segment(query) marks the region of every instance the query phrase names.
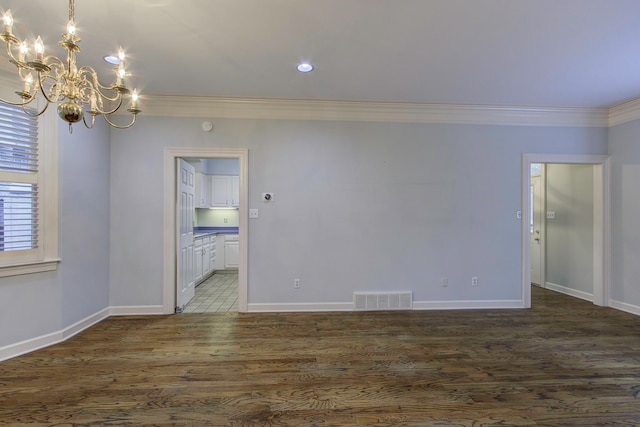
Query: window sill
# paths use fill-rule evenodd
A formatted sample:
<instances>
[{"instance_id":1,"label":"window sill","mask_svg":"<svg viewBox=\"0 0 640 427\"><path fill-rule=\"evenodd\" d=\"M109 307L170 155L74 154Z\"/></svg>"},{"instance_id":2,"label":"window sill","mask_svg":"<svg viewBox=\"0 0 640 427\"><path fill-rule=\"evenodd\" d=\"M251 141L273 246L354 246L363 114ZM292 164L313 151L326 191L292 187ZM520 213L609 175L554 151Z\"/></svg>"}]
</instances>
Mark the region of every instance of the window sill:
<instances>
[{"instance_id":1,"label":"window sill","mask_svg":"<svg viewBox=\"0 0 640 427\"><path fill-rule=\"evenodd\" d=\"M7 266L5 267L0 267L0 277L5 277L29 274L51 271L55 271L61 259L52 259L50 260L38 261L27 263Z\"/></svg>"}]
</instances>

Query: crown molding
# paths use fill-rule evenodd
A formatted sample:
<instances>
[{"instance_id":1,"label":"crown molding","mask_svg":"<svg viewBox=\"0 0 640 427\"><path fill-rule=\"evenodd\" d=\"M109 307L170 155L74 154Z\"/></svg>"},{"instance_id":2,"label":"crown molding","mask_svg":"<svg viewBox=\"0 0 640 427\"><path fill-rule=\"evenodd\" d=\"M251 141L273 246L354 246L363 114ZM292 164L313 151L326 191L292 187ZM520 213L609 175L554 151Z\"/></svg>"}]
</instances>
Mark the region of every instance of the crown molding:
<instances>
[{"instance_id":1,"label":"crown molding","mask_svg":"<svg viewBox=\"0 0 640 427\"><path fill-rule=\"evenodd\" d=\"M619 125L628 122L640 119L640 98L637 98L624 103L619 104L614 106L609 109L609 126L611 127Z\"/></svg>"},{"instance_id":2,"label":"crown molding","mask_svg":"<svg viewBox=\"0 0 640 427\"><path fill-rule=\"evenodd\" d=\"M605 108L500 106L449 104L432 104L307 100L239 98L199 97L156 95L147 95L141 104L144 115L155 116L245 119L296 120L358 121L371 122L467 124L525 126L603 127L607 127L609 122L609 110Z\"/></svg>"}]
</instances>

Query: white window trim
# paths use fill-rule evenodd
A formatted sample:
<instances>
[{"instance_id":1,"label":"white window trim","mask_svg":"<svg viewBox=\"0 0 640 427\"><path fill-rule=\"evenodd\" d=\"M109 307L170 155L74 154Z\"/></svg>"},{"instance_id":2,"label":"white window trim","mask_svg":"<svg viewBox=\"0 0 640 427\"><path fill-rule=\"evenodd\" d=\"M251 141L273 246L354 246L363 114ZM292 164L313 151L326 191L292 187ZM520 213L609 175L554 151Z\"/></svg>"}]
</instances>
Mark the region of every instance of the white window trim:
<instances>
[{"instance_id":1,"label":"white window trim","mask_svg":"<svg viewBox=\"0 0 640 427\"><path fill-rule=\"evenodd\" d=\"M56 270L60 261L58 253L58 119L55 108L50 108L39 118L39 164L38 175L40 218L40 243L37 258L32 260L11 262L0 266L0 277L5 277L43 272Z\"/></svg>"}]
</instances>

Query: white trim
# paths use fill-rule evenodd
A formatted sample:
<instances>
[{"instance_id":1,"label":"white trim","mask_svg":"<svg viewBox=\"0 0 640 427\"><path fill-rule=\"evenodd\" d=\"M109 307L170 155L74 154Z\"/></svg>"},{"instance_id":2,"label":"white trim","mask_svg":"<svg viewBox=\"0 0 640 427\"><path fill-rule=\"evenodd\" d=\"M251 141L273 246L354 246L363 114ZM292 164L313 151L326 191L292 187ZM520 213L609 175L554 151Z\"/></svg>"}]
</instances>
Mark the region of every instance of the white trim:
<instances>
[{"instance_id":1,"label":"white trim","mask_svg":"<svg viewBox=\"0 0 640 427\"><path fill-rule=\"evenodd\" d=\"M252 313L271 312L317 312L340 311L353 311L354 307L352 302L346 303L256 303L248 304L248 312Z\"/></svg>"},{"instance_id":2,"label":"white trim","mask_svg":"<svg viewBox=\"0 0 640 427\"><path fill-rule=\"evenodd\" d=\"M609 110L605 108L510 106L447 104L430 104L408 103L278 99L204 97L158 95L145 96L144 115L155 116L247 119L320 120L409 123L483 124L494 125L534 126L607 127L609 123Z\"/></svg>"},{"instance_id":3,"label":"white trim","mask_svg":"<svg viewBox=\"0 0 640 427\"><path fill-rule=\"evenodd\" d=\"M594 295L589 293L571 288L561 285L555 284L550 282L546 282L545 289L553 290L553 291L581 299L591 302L594 300Z\"/></svg>"},{"instance_id":4,"label":"white trim","mask_svg":"<svg viewBox=\"0 0 640 427\"><path fill-rule=\"evenodd\" d=\"M610 300L609 303L610 307L619 310L636 315L640 316L640 306L638 306L618 301L614 300Z\"/></svg>"},{"instance_id":5,"label":"white trim","mask_svg":"<svg viewBox=\"0 0 640 427\"><path fill-rule=\"evenodd\" d=\"M619 125L631 121L640 119L640 98L639 98L620 104L619 104L609 108L609 115L608 126L611 127Z\"/></svg>"},{"instance_id":6,"label":"white trim","mask_svg":"<svg viewBox=\"0 0 640 427\"><path fill-rule=\"evenodd\" d=\"M12 358L31 352L56 344L63 342L77 334L109 317L109 308L104 309L85 318L59 331L54 332L17 343L6 346L0 348L0 362Z\"/></svg>"},{"instance_id":7,"label":"white trim","mask_svg":"<svg viewBox=\"0 0 640 427\"><path fill-rule=\"evenodd\" d=\"M5 267L0 267L0 277L5 277L52 271L56 271L60 259L56 259L50 260L37 261L20 264L12 265Z\"/></svg>"},{"instance_id":8,"label":"white trim","mask_svg":"<svg viewBox=\"0 0 640 427\"><path fill-rule=\"evenodd\" d=\"M466 301L462 300L454 300L452 301L414 301L413 306L414 310L453 310L476 309L522 309L525 303L521 300L470 300Z\"/></svg>"},{"instance_id":9,"label":"white trim","mask_svg":"<svg viewBox=\"0 0 640 427\"><path fill-rule=\"evenodd\" d=\"M508 309L523 308L523 300L488 300L472 301L413 301L413 309L391 311L411 311L434 310L452 310L475 309ZM272 312L322 312L335 311L355 311L353 302L345 303L334 302L336 303L253 303L248 305L249 313Z\"/></svg>"},{"instance_id":10,"label":"white trim","mask_svg":"<svg viewBox=\"0 0 640 427\"><path fill-rule=\"evenodd\" d=\"M156 306L114 306L110 307L109 312L110 316L114 316L155 315L160 315L164 314L164 306L160 305Z\"/></svg>"},{"instance_id":11,"label":"white trim","mask_svg":"<svg viewBox=\"0 0 640 427\"><path fill-rule=\"evenodd\" d=\"M610 237L610 212L609 208L610 192L610 162L608 156L602 155L540 154L534 154L524 153L522 157L522 173L521 206L522 211L521 238L521 282L523 299L525 308L531 308L530 245L530 204L529 191L531 183L531 163L560 164L588 164L595 165L594 172L599 177L594 177L594 240L593 257L594 261L593 274L593 301L595 305L609 306L610 272L610 254L611 250Z\"/></svg>"},{"instance_id":12,"label":"white trim","mask_svg":"<svg viewBox=\"0 0 640 427\"><path fill-rule=\"evenodd\" d=\"M238 287L238 312L247 312L248 292L248 283L247 279L248 259L248 149L203 148L192 147L188 148L164 148L164 193L163 250L163 314L175 313L176 291L175 266L176 262L175 203L175 159L188 157L193 158L237 158L239 162L240 195L239 218L239 248Z\"/></svg>"},{"instance_id":13,"label":"white trim","mask_svg":"<svg viewBox=\"0 0 640 427\"><path fill-rule=\"evenodd\" d=\"M39 173L44 173L44 179L40 179L40 190L43 194L41 198L43 205L43 212L41 228L43 235L44 260L58 259L59 255L58 248L59 247L58 240L59 234L58 225L59 181L59 159L58 126L59 118L54 109L49 109L42 117L40 141L46 141L41 146L43 155Z\"/></svg>"},{"instance_id":14,"label":"white trim","mask_svg":"<svg viewBox=\"0 0 640 427\"><path fill-rule=\"evenodd\" d=\"M71 338L77 334L109 317L110 312L109 308L106 308L81 320L69 326L61 331L62 336L64 340Z\"/></svg>"},{"instance_id":15,"label":"white trim","mask_svg":"<svg viewBox=\"0 0 640 427\"><path fill-rule=\"evenodd\" d=\"M38 172L31 177L15 178L19 182L30 182L38 184L39 222L39 243L37 248L30 250L4 252L2 265L0 265L0 277L7 277L15 275L22 275L57 270L59 260L58 255L58 182L59 178L58 167L58 149L57 114L52 110L48 110L38 120Z\"/></svg>"}]
</instances>

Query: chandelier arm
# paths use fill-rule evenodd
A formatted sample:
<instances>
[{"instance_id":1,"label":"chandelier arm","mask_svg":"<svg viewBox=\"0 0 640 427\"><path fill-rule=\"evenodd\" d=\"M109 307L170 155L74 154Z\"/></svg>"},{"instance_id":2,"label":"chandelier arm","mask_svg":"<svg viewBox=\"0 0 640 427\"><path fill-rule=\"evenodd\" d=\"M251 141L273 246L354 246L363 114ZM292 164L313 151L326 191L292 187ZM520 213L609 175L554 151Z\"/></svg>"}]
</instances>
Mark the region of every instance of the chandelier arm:
<instances>
[{"instance_id":1,"label":"chandelier arm","mask_svg":"<svg viewBox=\"0 0 640 427\"><path fill-rule=\"evenodd\" d=\"M57 80L53 77L47 74L43 76L41 71L38 71L38 84L40 91L48 103L53 103L59 101L59 94L50 97L51 94L47 94L43 85L43 81L49 78L53 79L56 83L53 84L51 88L52 92L57 85ZM56 91L57 93L57 88Z\"/></svg>"},{"instance_id":2,"label":"chandelier arm","mask_svg":"<svg viewBox=\"0 0 640 427\"><path fill-rule=\"evenodd\" d=\"M29 104L27 102L26 104L22 104L22 108L25 114L32 117L37 117L42 115L47 110L49 105L50 105L50 102L46 102L44 107L40 112L32 113L27 109L24 107ZM36 98L34 97L33 97L32 100Z\"/></svg>"},{"instance_id":3,"label":"chandelier arm","mask_svg":"<svg viewBox=\"0 0 640 427\"><path fill-rule=\"evenodd\" d=\"M17 106L21 106L23 107L30 104L35 98L34 96L31 96L28 101L24 100L21 102L14 102L3 99L5 98L0 97L0 102L10 105Z\"/></svg>"},{"instance_id":4,"label":"chandelier arm","mask_svg":"<svg viewBox=\"0 0 640 427\"><path fill-rule=\"evenodd\" d=\"M99 107L97 108L98 112L106 116L106 115L110 115L114 113L119 110L122 105L123 101L122 95L118 97L120 98L114 98L113 101L117 100L118 102L116 106L112 109L107 111L108 110L101 110Z\"/></svg>"},{"instance_id":5,"label":"chandelier arm","mask_svg":"<svg viewBox=\"0 0 640 427\"><path fill-rule=\"evenodd\" d=\"M101 97L106 99L110 101L116 101L121 94L117 91L111 86L106 86L101 83L98 78L97 74L93 68L89 66L84 66L79 69L79 73L88 81L87 74L91 77L92 82L90 82L96 92L100 94ZM115 91L116 95L113 97L108 96L103 90L110 91Z\"/></svg>"},{"instance_id":6,"label":"chandelier arm","mask_svg":"<svg viewBox=\"0 0 640 427\"><path fill-rule=\"evenodd\" d=\"M20 69L24 68L24 64L25 65L24 61L21 61L15 57L11 48L12 43L11 43L7 41L6 43L7 49L7 53L10 59L10 62ZM18 40L16 44L21 45L22 41Z\"/></svg>"},{"instance_id":7,"label":"chandelier arm","mask_svg":"<svg viewBox=\"0 0 640 427\"><path fill-rule=\"evenodd\" d=\"M107 115L103 115L103 117L108 124L113 127L119 129L126 129L132 127L136 120L136 118L137 114L133 114L133 118L131 122L127 125L118 125L114 123L110 120L109 119Z\"/></svg>"},{"instance_id":8,"label":"chandelier arm","mask_svg":"<svg viewBox=\"0 0 640 427\"><path fill-rule=\"evenodd\" d=\"M91 129L94 127L95 123L95 116L93 113L91 116L91 125L88 124L86 119L86 115L83 116L83 121L86 128Z\"/></svg>"},{"instance_id":9,"label":"chandelier arm","mask_svg":"<svg viewBox=\"0 0 640 427\"><path fill-rule=\"evenodd\" d=\"M63 69L65 68L65 63L59 58L53 55L50 55L45 58L43 62L48 66L51 68L61 67L59 68Z\"/></svg>"}]
</instances>

